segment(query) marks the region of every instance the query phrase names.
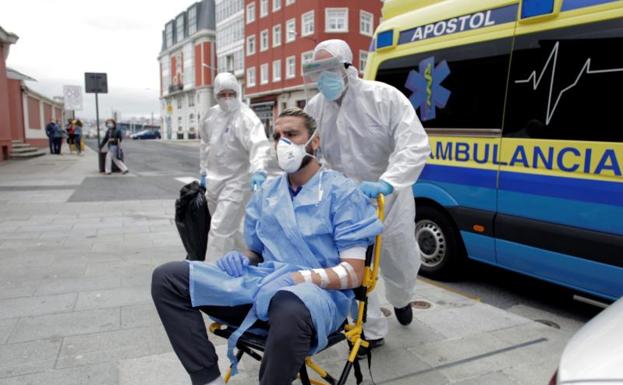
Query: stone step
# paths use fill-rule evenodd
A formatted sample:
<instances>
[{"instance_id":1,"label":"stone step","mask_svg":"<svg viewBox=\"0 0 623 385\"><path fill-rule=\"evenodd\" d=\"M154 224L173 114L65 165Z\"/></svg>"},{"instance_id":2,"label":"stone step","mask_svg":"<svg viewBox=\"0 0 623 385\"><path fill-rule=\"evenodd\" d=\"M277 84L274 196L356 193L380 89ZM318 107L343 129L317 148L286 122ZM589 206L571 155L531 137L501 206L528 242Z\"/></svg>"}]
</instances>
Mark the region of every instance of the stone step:
<instances>
[{"instance_id":1,"label":"stone step","mask_svg":"<svg viewBox=\"0 0 623 385\"><path fill-rule=\"evenodd\" d=\"M11 159L17 159L15 160L22 159L28 159L37 157L45 155L46 153L40 150L36 149L35 150L34 152L22 153L14 153L14 151L11 155Z\"/></svg>"},{"instance_id":2,"label":"stone step","mask_svg":"<svg viewBox=\"0 0 623 385\"><path fill-rule=\"evenodd\" d=\"M27 144L22 142L14 143L16 142L12 143L12 147L13 149L20 148L24 148L33 147L29 144Z\"/></svg>"},{"instance_id":3,"label":"stone step","mask_svg":"<svg viewBox=\"0 0 623 385\"><path fill-rule=\"evenodd\" d=\"M30 146L27 147L15 148L12 149L12 153L16 153L21 154L35 152L39 150L38 148Z\"/></svg>"}]
</instances>

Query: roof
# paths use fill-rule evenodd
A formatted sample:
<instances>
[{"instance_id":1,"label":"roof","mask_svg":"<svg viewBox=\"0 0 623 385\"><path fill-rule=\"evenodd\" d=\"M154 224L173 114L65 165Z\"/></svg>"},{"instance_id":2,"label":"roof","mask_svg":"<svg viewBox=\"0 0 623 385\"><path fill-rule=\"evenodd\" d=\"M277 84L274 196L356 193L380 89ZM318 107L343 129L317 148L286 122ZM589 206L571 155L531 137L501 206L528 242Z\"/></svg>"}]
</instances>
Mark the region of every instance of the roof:
<instances>
[{"instance_id":1,"label":"roof","mask_svg":"<svg viewBox=\"0 0 623 385\"><path fill-rule=\"evenodd\" d=\"M0 25L0 42L5 43L13 44L16 43L19 38L16 34L5 31Z\"/></svg>"},{"instance_id":2,"label":"roof","mask_svg":"<svg viewBox=\"0 0 623 385\"><path fill-rule=\"evenodd\" d=\"M6 71L8 80L9 79L18 80L32 81L36 81L37 80L16 70L11 68L7 67L7 71Z\"/></svg>"}]
</instances>

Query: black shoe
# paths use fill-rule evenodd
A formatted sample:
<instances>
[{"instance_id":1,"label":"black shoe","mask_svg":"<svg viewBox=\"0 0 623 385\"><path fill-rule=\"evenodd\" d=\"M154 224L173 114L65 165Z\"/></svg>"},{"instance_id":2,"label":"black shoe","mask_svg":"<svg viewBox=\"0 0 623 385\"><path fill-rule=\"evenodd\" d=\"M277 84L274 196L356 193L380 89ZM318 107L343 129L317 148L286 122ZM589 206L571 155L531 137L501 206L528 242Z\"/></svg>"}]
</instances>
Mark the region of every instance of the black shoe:
<instances>
[{"instance_id":1,"label":"black shoe","mask_svg":"<svg viewBox=\"0 0 623 385\"><path fill-rule=\"evenodd\" d=\"M402 308L394 308L395 314L398 321L401 325L408 325L412 322L413 316L411 305L410 304Z\"/></svg>"},{"instance_id":2,"label":"black shoe","mask_svg":"<svg viewBox=\"0 0 623 385\"><path fill-rule=\"evenodd\" d=\"M368 340L369 344L369 347L365 347L361 346L358 351L357 355L357 359L363 359L367 357L367 353L369 349L374 349L384 345L384 338L378 338L380 339Z\"/></svg>"}]
</instances>

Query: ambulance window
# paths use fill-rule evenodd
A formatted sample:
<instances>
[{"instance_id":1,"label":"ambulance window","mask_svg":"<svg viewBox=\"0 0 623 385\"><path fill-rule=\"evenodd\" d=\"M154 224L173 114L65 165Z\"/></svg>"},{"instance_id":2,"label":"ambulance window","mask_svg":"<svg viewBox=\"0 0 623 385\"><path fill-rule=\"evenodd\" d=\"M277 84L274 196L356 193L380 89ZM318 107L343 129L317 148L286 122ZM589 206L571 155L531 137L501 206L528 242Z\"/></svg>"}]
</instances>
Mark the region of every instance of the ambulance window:
<instances>
[{"instance_id":1,"label":"ambulance window","mask_svg":"<svg viewBox=\"0 0 623 385\"><path fill-rule=\"evenodd\" d=\"M520 36L516 39L509 83L509 94L505 121L504 136L548 139L623 142L623 112L621 106L621 92L623 88L623 56L616 54L623 45L623 19L608 21Z\"/></svg>"},{"instance_id":2,"label":"ambulance window","mask_svg":"<svg viewBox=\"0 0 623 385\"><path fill-rule=\"evenodd\" d=\"M409 98L425 128L470 129L501 129L502 124L505 94L512 40L508 38L430 52L416 54L382 62L377 73L376 80L390 84L397 88Z\"/></svg>"}]
</instances>

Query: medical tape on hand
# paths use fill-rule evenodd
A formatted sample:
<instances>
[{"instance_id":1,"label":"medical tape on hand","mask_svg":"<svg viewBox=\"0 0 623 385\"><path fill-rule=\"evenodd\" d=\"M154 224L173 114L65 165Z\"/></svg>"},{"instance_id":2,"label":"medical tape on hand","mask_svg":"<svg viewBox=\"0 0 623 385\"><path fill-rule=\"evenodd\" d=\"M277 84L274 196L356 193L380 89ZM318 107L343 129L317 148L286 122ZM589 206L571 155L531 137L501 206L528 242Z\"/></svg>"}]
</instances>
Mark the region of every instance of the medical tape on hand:
<instances>
[{"instance_id":1,"label":"medical tape on hand","mask_svg":"<svg viewBox=\"0 0 623 385\"><path fill-rule=\"evenodd\" d=\"M348 288L348 273L344 266L340 265L338 265L332 268L332 269L336 274L338 277L340 281L340 289L344 289Z\"/></svg>"},{"instance_id":2,"label":"medical tape on hand","mask_svg":"<svg viewBox=\"0 0 623 385\"><path fill-rule=\"evenodd\" d=\"M329 284L329 277L325 269L313 269L312 271L319 275L321 280L320 287L322 288L326 288Z\"/></svg>"},{"instance_id":3,"label":"medical tape on hand","mask_svg":"<svg viewBox=\"0 0 623 385\"><path fill-rule=\"evenodd\" d=\"M302 276L305 282L308 283L313 283L312 272L309 270L302 270L298 272L302 275Z\"/></svg>"},{"instance_id":4,"label":"medical tape on hand","mask_svg":"<svg viewBox=\"0 0 623 385\"><path fill-rule=\"evenodd\" d=\"M359 282L358 280L358 276L353 267L350 263L344 261L340 263L340 265L345 267L348 272L349 278L350 276L351 287L355 286L355 284Z\"/></svg>"}]
</instances>

